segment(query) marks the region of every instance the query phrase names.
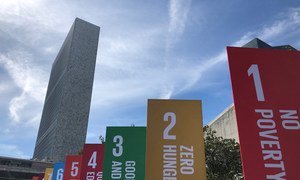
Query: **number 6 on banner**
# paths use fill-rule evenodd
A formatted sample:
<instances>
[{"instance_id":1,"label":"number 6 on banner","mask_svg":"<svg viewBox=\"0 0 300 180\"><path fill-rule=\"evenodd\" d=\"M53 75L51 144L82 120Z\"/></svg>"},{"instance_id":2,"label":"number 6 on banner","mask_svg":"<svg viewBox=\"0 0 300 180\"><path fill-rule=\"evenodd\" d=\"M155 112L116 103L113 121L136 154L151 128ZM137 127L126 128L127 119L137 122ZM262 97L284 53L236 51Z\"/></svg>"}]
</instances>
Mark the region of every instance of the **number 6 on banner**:
<instances>
[{"instance_id":1,"label":"number 6 on banner","mask_svg":"<svg viewBox=\"0 0 300 180\"><path fill-rule=\"evenodd\" d=\"M56 179L59 180L63 180L63 176L64 170L62 169L58 169Z\"/></svg>"}]
</instances>

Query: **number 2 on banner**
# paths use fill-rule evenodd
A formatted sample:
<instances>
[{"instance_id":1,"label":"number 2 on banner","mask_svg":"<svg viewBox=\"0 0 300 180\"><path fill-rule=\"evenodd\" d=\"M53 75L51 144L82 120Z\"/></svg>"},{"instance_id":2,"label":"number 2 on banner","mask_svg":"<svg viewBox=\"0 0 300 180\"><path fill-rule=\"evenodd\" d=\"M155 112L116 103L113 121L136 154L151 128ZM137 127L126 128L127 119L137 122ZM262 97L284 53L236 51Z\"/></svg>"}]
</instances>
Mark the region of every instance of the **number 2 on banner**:
<instances>
[{"instance_id":1,"label":"number 2 on banner","mask_svg":"<svg viewBox=\"0 0 300 180\"><path fill-rule=\"evenodd\" d=\"M256 90L257 100L260 101L265 101L264 93L263 91L260 75L259 71L258 66L257 64L253 64L249 67L248 72L248 76L249 76L253 75L255 90Z\"/></svg>"},{"instance_id":2,"label":"number 2 on banner","mask_svg":"<svg viewBox=\"0 0 300 180\"><path fill-rule=\"evenodd\" d=\"M170 123L165 129L163 135L163 139L171 140L175 140L176 139L176 135L170 135L169 132L175 125L176 123L176 117L175 113L171 112L168 112L164 114L164 121L168 121L169 120L169 116L171 121Z\"/></svg>"},{"instance_id":3,"label":"number 2 on banner","mask_svg":"<svg viewBox=\"0 0 300 180\"><path fill-rule=\"evenodd\" d=\"M96 162L97 157L97 153L98 152L94 151L88 163L88 166L90 166L94 169L95 169L97 165L97 160Z\"/></svg>"}]
</instances>

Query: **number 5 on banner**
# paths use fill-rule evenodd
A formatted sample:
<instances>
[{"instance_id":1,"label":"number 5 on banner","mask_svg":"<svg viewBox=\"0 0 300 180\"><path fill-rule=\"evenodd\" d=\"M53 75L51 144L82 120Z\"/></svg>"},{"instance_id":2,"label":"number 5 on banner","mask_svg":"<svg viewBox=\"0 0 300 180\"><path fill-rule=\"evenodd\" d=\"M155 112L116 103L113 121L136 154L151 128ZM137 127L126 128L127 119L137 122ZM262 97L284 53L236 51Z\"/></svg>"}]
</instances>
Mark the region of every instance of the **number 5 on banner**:
<instances>
[{"instance_id":1,"label":"number 5 on banner","mask_svg":"<svg viewBox=\"0 0 300 180\"><path fill-rule=\"evenodd\" d=\"M71 175L72 177L76 177L78 174L79 167L78 169L79 162L72 162L71 171Z\"/></svg>"}]
</instances>

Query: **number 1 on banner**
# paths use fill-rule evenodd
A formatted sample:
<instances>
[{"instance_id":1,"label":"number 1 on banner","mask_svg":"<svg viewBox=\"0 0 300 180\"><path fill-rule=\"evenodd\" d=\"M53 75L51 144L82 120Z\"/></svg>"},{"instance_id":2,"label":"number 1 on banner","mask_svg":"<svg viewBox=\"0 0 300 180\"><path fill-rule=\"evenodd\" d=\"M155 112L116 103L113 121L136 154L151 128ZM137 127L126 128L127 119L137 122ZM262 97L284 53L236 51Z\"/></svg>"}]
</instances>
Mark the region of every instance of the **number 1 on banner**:
<instances>
[{"instance_id":1,"label":"number 1 on banner","mask_svg":"<svg viewBox=\"0 0 300 180\"><path fill-rule=\"evenodd\" d=\"M263 91L260 75L259 71L258 66L257 64L252 64L248 70L248 76L254 75L253 76L255 89L256 90L257 100L260 101L265 101L264 93Z\"/></svg>"}]
</instances>

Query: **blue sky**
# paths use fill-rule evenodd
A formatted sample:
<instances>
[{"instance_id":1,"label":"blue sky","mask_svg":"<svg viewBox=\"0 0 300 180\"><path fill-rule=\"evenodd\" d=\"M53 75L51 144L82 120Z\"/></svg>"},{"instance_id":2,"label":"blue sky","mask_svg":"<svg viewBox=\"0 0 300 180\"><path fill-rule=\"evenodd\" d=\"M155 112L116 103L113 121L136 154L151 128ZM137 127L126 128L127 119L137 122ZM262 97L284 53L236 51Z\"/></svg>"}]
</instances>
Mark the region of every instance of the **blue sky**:
<instances>
[{"instance_id":1,"label":"blue sky","mask_svg":"<svg viewBox=\"0 0 300 180\"><path fill-rule=\"evenodd\" d=\"M0 156L7 156L27 158L32 157L52 63L56 56L76 16L101 27L88 131L86 142L98 142L99 135L104 135L106 126L114 125L121 126L127 126L132 124L146 126L147 99L201 99L203 103L204 124L208 123L233 102L225 47L229 45L234 46L240 46L257 37L272 45L290 44L300 50L300 2L296 0L253 0L249 1L233 0L172 0L168 1L154 0L136 1L138 0L116 1L92 0L88 1L60 0L0 0L0 123Z\"/></svg>"}]
</instances>

